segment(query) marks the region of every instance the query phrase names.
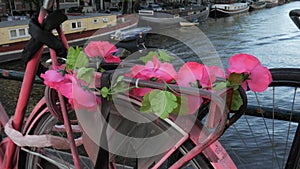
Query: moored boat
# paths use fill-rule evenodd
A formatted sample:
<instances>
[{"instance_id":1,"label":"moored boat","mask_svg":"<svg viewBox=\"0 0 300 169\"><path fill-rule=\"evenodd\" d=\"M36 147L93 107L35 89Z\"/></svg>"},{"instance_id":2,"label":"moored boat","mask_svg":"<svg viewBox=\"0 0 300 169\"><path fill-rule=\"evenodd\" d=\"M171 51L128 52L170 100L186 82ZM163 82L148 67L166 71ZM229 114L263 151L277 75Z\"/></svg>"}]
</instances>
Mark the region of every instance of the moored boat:
<instances>
[{"instance_id":1,"label":"moored boat","mask_svg":"<svg viewBox=\"0 0 300 169\"><path fill-rule=\"evenodd\" d=\"M139 14L140 18L146 21L161 23L175 24L184 21L188 21L192 22L197 21L201 22L206 20L208 17L209 13L209 9L208 5L199 5L201 6L193 7L180 8L167 10L158 11L143 9L144 10L139 10Z\"/></svg>"},{"instance_id":2,"label":"moored boat","mask_svg":"<svg viewBox=\"0 0 300 169\"><path fill-rule=\"evenodd\" d=\"M116 15L111 15L96 13L87 13L84 15L72 16L68 16L68 20L62 24L62 28L70 45L74 44L78 45L82 45L87 40L115 32L117 30L127 29L136 26L138 19L135 15L131 15L123 16L124 19L120 18L121 22L117 22L117 18ZM10 21L0 22L0 32L1 36L0 43L0 63L8 61L16 60L21 58L21 53L26 44L30 40L30 35L28 31L28 24L29 20L20 20L18 21Z\"/></svg>"},{"instance_id":3,"label":"moored boat","mask_svg":"<svg viewBox=\"0 0 300 169\"><path fill-rule=\"evenodd\" d=\"M110 38L114 40L121 41L127 41L131 40L136 39L136 38L139 34L140 32L144 32L142 33L146 34L153 29L150 27L136 27L138 28L134 28L123 30L118 30L114 33L110 35Z\"/></svg>"},{"instance_id":4,"label":"moored boat","mask_svg":"<svg viewBox=\"0 0 300 169\"><path fill-rule=\"evenodd\" d=\"M249 10L249 5L245 2L234 2L231 0L218 0L211 6L210 15L212 17L224 17L241 13L250 11Z\"/></svg>"},{"instance_id":5,"label":"moored boat","mask_svg":"<svg viewBox=\"0 0 300 169\"><path fill-rule=\"evenodd\" d=\"M278 0L266 0L266 8L270 8L274 7L278 5Z\"/></svg>"},{"instance_id":6,"label":"moored boat","mask_svg":"<svg viewBox=\"0 0 300 169\"><path fill-rule=\"evenodd\" d=\"M265 1L257 0L259 1L255 0L257 1L253 0L255 1L249 1L249 11L252 11L262 9L266 7L267 3Z\"/></svg>"}]
</instances>

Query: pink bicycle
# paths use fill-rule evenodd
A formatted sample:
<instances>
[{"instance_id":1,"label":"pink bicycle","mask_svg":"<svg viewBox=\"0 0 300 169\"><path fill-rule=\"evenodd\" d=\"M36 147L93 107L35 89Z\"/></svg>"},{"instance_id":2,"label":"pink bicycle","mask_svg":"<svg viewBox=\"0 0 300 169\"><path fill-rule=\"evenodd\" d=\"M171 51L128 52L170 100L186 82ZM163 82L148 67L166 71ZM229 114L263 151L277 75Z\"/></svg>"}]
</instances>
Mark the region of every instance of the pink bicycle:
<instances>
[{"instance_id":1,"label":"pink bicycle","mask_svg":"<svg viewBox=\"0 0 300 169\"><path fill-rule=\"evenodd\" d=\"M148 168L239 168L238 161L243 161L235 157L232 148L223 147L223 142L219 142L220 137L232 128L244 114L251 114L257 116L252 110L259 108L259 115L264 115L265 111L277 116L268 115L264 116L273 119L278 119L282 111L275 111L274 104L268 104L264 108L259 100L259 106L247 106L247 98L242 88L237 89L241 102L238 111L230 111L234 98L233 88L225 88L216 92L190 87L180 87L175 84L167 84L168 90L180 95L185 95L204 99L196 114L181 116L172 115L167 118L159 118L157 114L140 112L144 99L130 92L119 92L113 99L113 103L102 96L99 96L101 103L101 113L95 114L76 110L62 94L62 91L47 87L45 91L45 95L34 108L29 116L25 118L25 111L32 85L43 49L42 46L28 61L14 117L9 118L0 103L0 118L1 124L8 136L1 141L0 164L1 168L26 168L30 169L49 168ZM299 114L295 113L296 91L289 89L299 87L300 74L298 69L276 69L271 70L273 81L270 85L271 90L262 93L254 100L265 99L267 95L269 100L275 101L279 97L274 94L275 89L281 90L284 85L284 91L294 91L293 99L286 98L283 100L292 100L292 108L280 107L280 110L289 110L288 123L299 122ZM120 83L136 88L149 88L159 90L166 90L166 84L158 81L148 81L131 77L117 78L127 69L115 70L115 65L108 65L105 73L96 73L96 88L101 89ZM287 161L284 157L284 161L277 166L285 166L289 168L297 167L299 163L299 151L288 151L299 147L299 126L294 135L292 148L285 151L291 152ZM52 68L55 69L61 65L57 56L67 55L59 40L51 49ZM38 18L40 25L46 19L47 11L53 6L53 1L46 0ZM65 49L69 48L61 28L54 27L58 32ZM277 152L274 144L274 139L270 139L273 155ZM224 82L224 78L217 78L216 82ZM271 161L278 161L276 156L272 156ZM271 137L277 133L267 133ZM43 43L48 44L47 39ZM95 91L96 96L99 91ZM228 151L233 153L229 155Z\"/></svg>"}]
</instances>

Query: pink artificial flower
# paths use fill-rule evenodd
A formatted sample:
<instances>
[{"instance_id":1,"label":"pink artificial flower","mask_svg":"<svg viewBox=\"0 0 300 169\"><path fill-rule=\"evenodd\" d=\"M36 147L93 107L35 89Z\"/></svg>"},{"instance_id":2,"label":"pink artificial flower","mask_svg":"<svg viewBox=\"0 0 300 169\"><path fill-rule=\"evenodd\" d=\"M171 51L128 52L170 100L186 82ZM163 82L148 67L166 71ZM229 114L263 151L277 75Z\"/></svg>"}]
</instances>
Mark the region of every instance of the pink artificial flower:
<instances>
[{"instance_id":1,"label":"pink artificial flower","mask_svg":"<svg viewBox=\"0 0 300 169\"><path fill-rule=\"evenodd\" d=\"M58 91L65 97L69 99L69 102L73 107L72 102L72 81L70 75L66 74L65 76L62 76L62 73L57 70L48 70L44 73L46 74L41 74L41 76L44 80L44 83L45 85Z\"/></svg>"},{"instance_id":2,"label":"pink artificial flower","mask_svg":"<svg viewBox=\"0 0 300 169\"><path fill-rule=\"evenodd\" d=\"M132 67L131 72L134 78L139 78L144 80L148 80L152 78L156 78L160 81L162 81L171 82L175 78L177 74L172 64L168 63L161 63L154 55L153 60L154 61L148 61L146 65L134 65L136 66Z\"/></svg>"},{"instance_id":3,"label":"pink artificial flower","mask_svg":"<svg viewBox=\"0 0 300 169\"><path fill-rule=\"evenodd\" d=\"M177 84L180 86L190 87L190 83L196 83L198 79L200 82L203 76L203 71L204 73L205 69L204 65L200 64L196 62L187 62L183 65L182 65L178 72L176 79Z\"/></svg>"},{"instance_id":4,"label":"pink artificial flower","mask_svg":"<svg viewBox=\"0 0 300 169\"><path fill-rule=\"evenodd\" d=\"M202 88L211 88L212 84L216 79L217 75L219 77L224 77L224 71L220 68L216 66L206 66L202 64L195 62L187 62L179 69L176 81L179 86L191 87L191 83L196 84L197 84L197 80L198 80ZM194 114L202 104L203 100L200 96L196 96L188 95L190 96L186 96L188 100L189 114Z\"/></svg>"},{"instance_id":5,"label":"pink artificial flower","mask_svg":"<svg viewBox=\"0 0 300 169\"><path fill-rule=\"evenodd\" d=\"M189 95L184 96L187 97L188 103L189 112L187 113L191 114L195 114L203 102L203 100L201 96L199 95L200 96Z\"/></svg>"},{"instance_id":6,"label":"pink artificial flower","mask_svg":"<svg viewBox=\"0 0 300 169\"><path fill-rule=\"evenodd\" d=\"M172 64L168 63L161 63L154 55L153 60L154 61L148 61L146 65L136 65L133 67L132 67L130 76L136 78L138 78L144 80L149 80L153 78L156 78L158 82L159 80L160 82L164 81L168 83L174 80L177 75L177 74ZM146 93L151 91L151 89L145 88L140 88L138 89L134 89L134 93L139 96L144 96Z\"/></svg>"},{"instance_id":7,"label":"pink artificial flower","mask_svg":"<svg viewBox=\"0 0 300 169\"><path fill-rule=\"evenodd\" d=\"M203 76L200 83L202 87L203 88L207 88L211 89L212 87L212 83L214 83L217 79L217 77L225 78L225 74L223 70L219 67L215 66L205 66L205 70L203 74Z\"/></svg>"},{"instance_id":8,"label":"pink artificial flower","mask_svg":"<svg viewBox=\"0 0 300 169\"><path fill-rule=\"evenodd\" d=\"M46 74L41 74L41 76L44 80L45 85L46 85L60 92L64 97L68 98L69 102L72 106L73 107L81 108L85 108L88 110L92 110L96 108L100 102L99 98L92 93L87 90L86 91L78 84L79 80L77 80L74 74L70 75L71 74L67 74L64 76L62 76L61 72L60 72L56 70L49 70L44 73Z\"/></svg>"},{"instance_id":9,"label":"pink artificial flower","mask_svg":"<svg viewBox=\"0 0 300 169\"><path fill-rule=\"evenodd\" d=\"M115 62L119 63L120 61L120 57L118 60L117 57L112 55L112 53L116 52L119 50L114 45L106 41L91 41L85 48L84 50L86 55L89 57L103 57L105 61L105 62L110 63Z\"/></svg>"},{"instance_id":10,"label":"pink artificial flower","mask_svg":"<svg viewBox=\"0 0 300 169\"><path fill-rule=\"evenodd\" d=\"M65 78L63 77L62 73L56 70L47 70L46 72L41 74L41 76L44 80L44 83L45 85L50 87L51 88L57 89L57 84L61 83Z\"/></svg>"},{"instance_id":11,"label":"pink artificial flower","mask_svg":"<svg viewBox=\"0 0 300 169\"><path fill-rule=\"evenodd\" d=\"M247 54L236 54L229 58L229 67L226 71L231 73L234 72L239 74L242 73L247 73L252 71L256 66L261 65L260 61L255 57L251 55Z\"/></svg>"},{"instance_id":12,"label":"pink artificial flower","mask_svg":"<svg viewBox=\"0 0 300 169\"><path fill-rule=\"evenodd\" d=\"M79 86L75 78L73 79L72 92L72 101L75 107L79 109L86 109L89 111L96 110L98 107L99 102L100 104L100 99L93 93L88 90L84 90L81 86Z\"/></svg>"},{"instance_id":13,"label":"pink artificial flower","mask_svg":"<svg viewBox=\"0 0 300 169\"><path fill-rule=\"evenodd\" d=\"M111 54L109 54L105 56L104 59L106 63L120 63L121 62L120 58Z\"/></svg>"},{"instance_id":14,"label":"pink artificial flower","mask_svg":"<svg viewBox=\"0 0 300 169\"><path fill-rule=\"evenodd\" d=\"M268 68L267 68L263 66L258 66L253 69L249 77L249 80L246 80L247 83L249 87L252 91L258 92L262 92L266 90L271 82L272 82L272 76Z\"/></svg>"},{"instance_id":15,"label":"pink artificial flower","mask_svg":"<svg viewBox=\"0 0 300 169\"><path fill-rule=\"evenodd\" d=\"M195 62L187 62L179 69L176 81L179 86L185 86L190 87L191 82L192 83L196 84L198 80L202 88L211 88L213 82L215 82L217 76L220 77L224 77L224 71L220 68L216 66L206 66L202 64Z\"/></svg>"},{"instance_id":16,"label":"pink artificial flower","mask_svg":"<svg viewBox=\"0 0 300 169\"><path fill-rule=\"evenodd\" d=\"M74 75L71 75L67 74L63 77L65 78L63 82L64 83L62 83L57 86L57 90L64 96L69 99L72 99L72 79L75 78Z\"/></svg>"},{"instance_id":17,"label":"pink artificial flower","mask_svg":"<svg viewBox=\"0 0 300 169\"><path fill-rule=\"evenodd\" d=\"M246 75L248 75L248 79L247 79L243 82L242 87L246 90L248 85L251 91L257 92L261 92L267 89L269 85L272 81L272 77L270 72L266 67L262 66L259 60L254 56L247 54L237 54L229 58L229 67L226 72L227 72L228 76L232 73L236 73L239 74L243 73Z\"/></svg>"}]
</instances>

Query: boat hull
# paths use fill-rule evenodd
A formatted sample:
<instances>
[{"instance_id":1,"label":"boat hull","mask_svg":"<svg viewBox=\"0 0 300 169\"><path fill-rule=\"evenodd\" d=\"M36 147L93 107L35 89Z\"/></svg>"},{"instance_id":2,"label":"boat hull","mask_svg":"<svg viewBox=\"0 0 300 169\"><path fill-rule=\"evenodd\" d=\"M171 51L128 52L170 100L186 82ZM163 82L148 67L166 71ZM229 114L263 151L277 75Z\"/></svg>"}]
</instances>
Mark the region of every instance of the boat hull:
<instances>
[{"instance_id":1,"label":"boat hull","mask_svg":"<svg viewBox=\"0 0 300 169\"><path fill-rule=\"evenodd\" d=\"M271 2L267 2L266 4L266 8L272 8L279 5L277 4L279 3Z\"/></svg>"},{"instance_id":2,"label":"boat hull","mask_svg":"<svg viewBox=\"0 0 300 169\"><path fill-rule=\"evenodd\" d=\"M249 11L259 10L265 8L266 8L267 3L265 2L258 3L260 2L256 3L250 4L249 9Z\"/></svg>"},{"instance_id":3,"label":"boat hull","mask_svg":"<svg viewBox=\"0 0 300 169\"><path fill-rule=\"evenodd\" d=\"M226 4L228 5L220 4L216 4L211 7L210 13L210 17L215 17L213 18L221 17L225 17L241 13L244 13L249 11L249 6L245 3L244 5L243 3L241 7L239 4Z\"/></svg>"}]
</instances>

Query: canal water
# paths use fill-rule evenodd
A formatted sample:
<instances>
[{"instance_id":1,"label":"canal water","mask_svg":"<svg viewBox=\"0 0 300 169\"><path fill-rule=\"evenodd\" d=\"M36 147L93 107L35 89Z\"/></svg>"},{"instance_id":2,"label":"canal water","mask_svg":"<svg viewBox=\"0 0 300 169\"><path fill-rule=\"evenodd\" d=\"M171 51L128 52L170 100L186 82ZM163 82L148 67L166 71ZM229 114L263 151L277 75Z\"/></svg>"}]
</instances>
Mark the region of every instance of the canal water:
<instances>
[{"instance_id":1,"label":"canal water","mask_svg":"<svg viewBox=\"0 0 300 169\"><path fill-rule=\"evenodd\" d=\"M200 25L200 29L205 33L218 52L220 57L225 59L237 53L246 53L251 54L259 58L263 64L271 68L274 67L299 67L300 59L299 51L300 45L300 31L289 18L289 11L300 7L300 2L292 2L287 4L268 9L250 12L230 17L215 19L210 19L206 22Z\"/></svg>"},{"instance_id":2,"label":"canal water","mask_svg":"<svg viewBox=\"0 0 300 169\"><path fill-rule=\"evenodd\" d=\"M293 9L300 8L300 2L292 2L287 4L268 9L265 9L225 18L211 19L199 26L199 27L205 34L212 43L226 68L227 58L238 53L246 53L251 54L259 58L262 64L270 68L287 67L299 68L300 62L300 31L289 18L289 12ZM280 127L275 128L275 141L270 144L270 139L267 135L272 132L273 121L263 121L262 119L247 117L249 118L241 119L236 124L221 137L221 141L235 161L239 168L258 168L271 169L284 168L284 162L290 149L285 149L285 144L290 144L290 142L285 143L282 141L287 139L287 128L291 127L294 132L296 128L296 124L290 124L280 121L276 121L275 124ZM267 131L265 126L268 126L269 131ZM282 93L283 95L288 95L288 93ZM249 147L245 149L240 147L245 147ZM286 103L284 99L282 103ZM250 123L251 129L248 126ZM293 138L289 137L290 141ZM242 139L244 137L249 139ZM251 134L254 133L255 137Z\"/></svg>"},{"instance_id":3,"label":"canal water","mask_svg":"<svg viewBox=\"0 0 300 169\"><path fill-rule=\"evenodd\" d=\"M200 30L201 34L205 36L205 41L209 41L209 48L212 48L213 58L216 54L220 59L224 67L226 67L228 58L234 54L241 53L246 53L251 54L257 57L261 60L262 64L270 68L279 67L299 67L300 63L300 32L290 19L289 16L289 11L296 8L300 8L300 2L296 1L283 5L268 9L259 10L229 17L216 19L210 18L206 21L200 24L198 28ZM17 94L22 83L9 80L4 80L0 79L0 100L11 116L14 111L13 109L17 99ZM35 85L35 90L33 91L32 98L30 101L29 108L31 108L34 103L42 97L44 87L41 85ZM13 69L23 71L24 67L22 63L10 62L12 63L1 64L0 68L9 69ZM235 146L239 145L239 142L234 141L239 139L232 130L231 132L222 138L224 142L228 141ZM250 166L239 166L239 168L255 168L250 161L259 161L258 158L253 157L249 162ZM189 34L194 33L191 28L177 28ZM257 168L271 168L267 165L264 165L264 162L260 162ZM174 45L173 50L180 50L180 46ZM185 53L180 51L182 55L188 56L189 52ZM252 123L258 123L254 119ZM258 142L264 142L264 140L258 140ZM248 154L254 154L257 152L252 152ZM242 125L239 128L243 130ZM201 44L199 44L199 48L201 48ZM277 167L270 167L273 168L279 168Z\"/></svg>"}]
</instances>

